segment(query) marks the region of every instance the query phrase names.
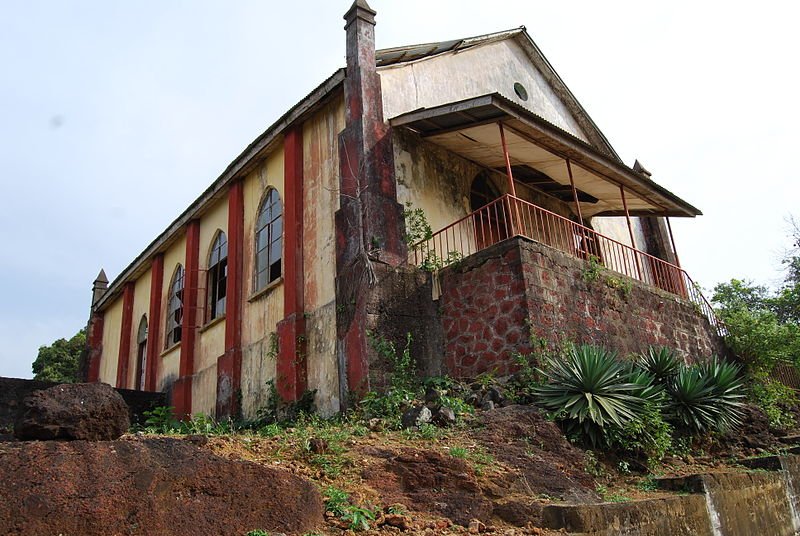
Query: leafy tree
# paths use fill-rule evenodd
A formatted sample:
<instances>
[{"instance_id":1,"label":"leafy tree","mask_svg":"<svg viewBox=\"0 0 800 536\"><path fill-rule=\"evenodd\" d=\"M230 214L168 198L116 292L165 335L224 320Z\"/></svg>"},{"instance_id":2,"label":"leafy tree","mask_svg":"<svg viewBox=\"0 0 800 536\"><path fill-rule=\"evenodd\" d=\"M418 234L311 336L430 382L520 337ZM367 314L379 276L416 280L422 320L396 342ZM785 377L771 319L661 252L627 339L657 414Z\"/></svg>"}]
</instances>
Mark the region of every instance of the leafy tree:
<instances>
[{"instance_id":1,"label":"leafy tree","mask_svg":"<svg viewBox=\"0 0 800 536\"><path fill-rule=\"evenodd\" d=\"M35 380L50 381L64 383L73 383L79 381L78 374L80 358L86 344L86 334L84 328L68 340L62 338L55 341L49 346L40 346L36 360L31 364Z\"/></svg>"},{"instance_id":2,"label":"leafy tree","mask_svg":"<svg viewBox=\"0 0 800 536\"><path fill-rule=\"evenodd\" d=\"M777 361L790 361L800 366L800 228L795 221L791 220L793 228L792 246L782 262L787 267L785 279L779 288L774 291L748 281L734 279L716 286L712 300L718 307L718 311L728 330L727 342L733 351L754 370L770 371Z\"/></svg>"},{"instance_id":3,"label":"leafy tree","mask_svg":"<svg viewBox=\"0 0 800 536\"><path fill-rule=\"evenodd\" d=\"M726 342L746 365L749 378L749 399L766 413L773 427L783 429L793 426L794 420L790 408L798 402L792 390L788 388L772 377L773 368L781 362L790 362L800 368L800 228L795 220L791 220L793 228L792 246L782 262L786 267L786 275L781 285L774 291L751 282L736 279L716 286L712 300L717 304L717 311L727 328Z\"/></svg>"},{"instance_id":4,"label":"leafy tree","mask_svg":"<svg viewBox=\"0 0 800 536\"><path fill-rule=\"evenodd\" d=\"M715 287L712 301L718 305L718 312L727 327L728 333L726 340L731 349L751 368L761 370L770 370L779 361L790 361L800 365L800 326L797 322L781 320L787 316L782 311L785 304L780 294L772 294L764 287L754 285L750 282L735 279L728 283L719 284Z\"/></svg>"}]
</instances>

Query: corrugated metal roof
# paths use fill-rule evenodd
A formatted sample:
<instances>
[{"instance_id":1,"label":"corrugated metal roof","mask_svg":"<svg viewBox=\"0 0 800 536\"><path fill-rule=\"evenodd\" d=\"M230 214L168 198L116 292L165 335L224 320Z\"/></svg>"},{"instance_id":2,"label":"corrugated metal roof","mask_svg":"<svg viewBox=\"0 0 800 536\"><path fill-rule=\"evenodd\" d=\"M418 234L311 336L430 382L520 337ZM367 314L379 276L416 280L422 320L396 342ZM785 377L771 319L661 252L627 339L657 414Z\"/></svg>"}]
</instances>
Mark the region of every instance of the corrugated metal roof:
<instances>
[{"instance_id":1,"label":"corrugated metal roof","mask_svg":"<svg viewBox=\"0 0 800 536\"><path fill-rule=\"evenodd\" d=\"M384 49L376 51L376 63L379 68L395 64L414 61L447 52L463 50L475 46L506 39L524 31L524 26L516 29L492 33L474 37L432 43L420 44Z\"/></svg>"}]
</instances>

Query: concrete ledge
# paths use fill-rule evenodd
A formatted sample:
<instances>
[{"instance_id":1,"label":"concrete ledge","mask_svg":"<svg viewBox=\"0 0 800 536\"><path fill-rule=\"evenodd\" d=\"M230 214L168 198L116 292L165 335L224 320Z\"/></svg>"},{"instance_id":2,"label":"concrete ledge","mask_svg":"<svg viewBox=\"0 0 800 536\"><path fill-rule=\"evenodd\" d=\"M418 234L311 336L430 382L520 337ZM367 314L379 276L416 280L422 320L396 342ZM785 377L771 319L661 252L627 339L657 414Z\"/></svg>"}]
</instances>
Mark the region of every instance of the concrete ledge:
<instances>
[{"instance_id":1,"label":"concrete ledge","mask_svg":"<svg viewBox=\"0 0 800 536\"><path fill-rule=\"evenodd\" d=\"M623 534L643 536L675 535L726 536L748 536L759 534L774 536L791 536L798 533L800 522L798 498L794 490L800 488L800 456L787 455L759 458L748 461L759 469L751 472L719 472L657 479L661 489L677 492L682 495L624 503L607 503L591 505L547 505L542 512L543 527L566 532L575 536L609 536Z\"/></svg>"},{"instance_id":2,"label":"concrete ledge","mask_svg":"<svg viewBox=\"0 0 800 536\"><path fill-rule=\"evenodd\" d=\"M609 536L623 534L634 534L638 536L714 536L706 507L706 502L702 495L694 494L622 503L606 503L594 505L550 505L543 508L542 515L542 527L556 530L563 530L575 536Z\"/></svg>"}]
</instances>

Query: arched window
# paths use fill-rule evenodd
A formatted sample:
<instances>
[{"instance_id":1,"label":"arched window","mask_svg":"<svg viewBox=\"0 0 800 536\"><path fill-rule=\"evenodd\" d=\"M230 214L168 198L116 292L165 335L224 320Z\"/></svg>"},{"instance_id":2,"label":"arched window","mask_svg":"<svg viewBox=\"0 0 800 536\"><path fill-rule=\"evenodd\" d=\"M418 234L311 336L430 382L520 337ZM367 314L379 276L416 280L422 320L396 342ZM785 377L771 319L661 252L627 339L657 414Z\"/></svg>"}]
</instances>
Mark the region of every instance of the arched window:
<instances>
[{"instance_id":1,"label":"arched window","mask_svg":"<svg viewBox=\"0 0 800 536\"><path fill-rule=\"evenodd\" d=\"M211 247L208 263L207 280L208 297L207 300L207 316L206 320L209 321L219 317L225 313L227 276L227 242L225 234L219 230Z\"/></svg>"},{"instance_id":2,"label":"arched window","mask_svg":"<svg viewBox=\"0 0 800 536\"><path fill-rule=\"evenodd\" d=\"M255 270L255 280L254 285L256 292L281 277L282 233L283 227L281 202L277 190L271 188L267 192L259 208L255 236L256 245Z\"/></svg>"},{"instance_id":3,"label":"arched window","mask_svg":"<svg viewBox=\"0 0 800 536\"><path fill-rule=\"evenodd\" d=\"M148 328L146 314L141 317L137 334L137 350L136 373L134 387L137 390L144 390L145 386L146 371L147 365L147 356Z\"/></svg>"},{"instance_id":4,"label":"arched window","mask_svg":"<svg viewBox=\"0 0 800 536\"><path fill-rule=\"evenodd\" d=\"M183 305L184 283L184 270L182 265L178 264L171 280L168 301L166 338L166 346L168 347L181 341L182 329Z\"/></svg>"},{"instance_id":5,"label":"arched window","mask_svg":"<svg viewBox=\"0 0 800 536\"><path fill-rule=\"evenodd\" d=\"M473 180L470 191L470 202L472 211L476 211L500 197L500 193L494 184L488 173L484 171L479 173Z\"/></svg>"}]
</instances>

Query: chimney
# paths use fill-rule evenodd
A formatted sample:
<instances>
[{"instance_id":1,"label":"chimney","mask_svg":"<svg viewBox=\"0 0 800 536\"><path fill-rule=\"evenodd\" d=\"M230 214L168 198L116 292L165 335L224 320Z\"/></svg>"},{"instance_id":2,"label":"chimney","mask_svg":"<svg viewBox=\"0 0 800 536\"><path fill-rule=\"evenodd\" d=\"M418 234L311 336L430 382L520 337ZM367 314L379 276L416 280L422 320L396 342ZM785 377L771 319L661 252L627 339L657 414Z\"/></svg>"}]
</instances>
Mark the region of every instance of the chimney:
<instances>
[{"instance_id":1,"label":"chimney","mask_svg":"<svg viewBox=\"0 0 800 536\"><path fill-rule=\"evenodd\" d=\"M107 289L109 282L105 273L102 268L97 277L93 283L92 292L92 300L91 304L93 310L97 303L102 297L105 293Z\"/></svg>"},{"instance_id":2,"label":"chimney","mask_svg":"<svg viewBox=\"0 0 800 536\"><path fill-rule=\"evenodd\" d=\"M365 0L356 0L345 15L346 47L346 60L347 74L345 82L346 108L346 120L348 124L362 120L364 130L374 130L373 138L380 134L383 126L383 118L380 79L376 69L375 48L375 11L371 9ZM364 139L368 146L374 145L375 139Z\"/></svg>"},{"instance_id":3,"label":"chimney","mask_svg":"<svg viewBox=\"0 0 800 536\"><path fill-rule=\"evenodd\" d=\"M346 109L346 125L339 138L340 166L340 200L341 224L338 228L338 238L344 246L338 252L342 268L359 253L359 240L370 253L383 262L396 266L406 260L406 246L402 239L404 227L402 207L397 201L391 128L384 122L380 76L377 71L375 45L375 13L364 0L356 0L345 15L346 47L346 76L344 82L344 94Z\"/></svg>"},{"instance_id":4,"label":"chimney","mask_svg":"<svg viewBox=\"0 0 800 536\"><path fill-rule=\"evenodd\" d=\"M336 245L337 356L339 365L340 400L345 405L351 392L362 394L369 390L370 353L366 331L376 328L373 316L367 313L367 305L378 299L373 279L366 274L384 273L407 260L407 249L403 237L405 225L402 206L397 202L393 144L391 128L384 121L380 78L377 71L375 45L375 13L364 0L356 0L345 15L346 47L346 76L344 81L345 127L339 136L339 165L340 207L335 216Z\"/></svg>"}]
</instances>

